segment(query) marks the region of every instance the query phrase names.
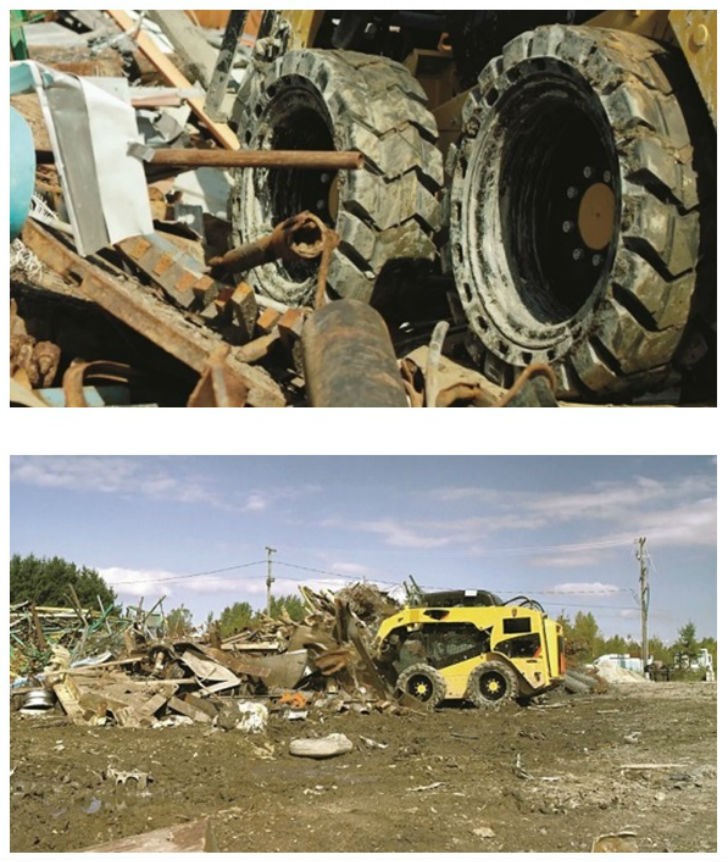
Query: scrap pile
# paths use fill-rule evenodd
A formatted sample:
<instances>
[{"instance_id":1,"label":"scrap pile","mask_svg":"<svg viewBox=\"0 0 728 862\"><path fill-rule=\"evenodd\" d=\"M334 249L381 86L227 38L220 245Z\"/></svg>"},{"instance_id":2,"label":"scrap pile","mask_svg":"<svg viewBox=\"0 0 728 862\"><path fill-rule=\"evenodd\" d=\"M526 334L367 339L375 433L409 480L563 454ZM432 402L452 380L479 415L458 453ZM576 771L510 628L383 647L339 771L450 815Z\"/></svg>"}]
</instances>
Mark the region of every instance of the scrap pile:
<instances>
[{"instance_id":1,"label":"scrap pile","mask_svg":"<svg viewBox=\"0 0 728 862\"><path fill-rule=\"evenodd\" d=\"M293 718L303 717L309 709L366 711L397 708L390 691L370 657L373 636L381 619L395 610L398 605L372 585L359 583L333 594L301 589L309 612L299 623L283 612L280 620L264 616L260 625L221 640L213 630L199 637L160 637L157 629L144 624L144 618L133 620L113 619L109 613L97 614L94 619L69 609L13 608L11 638L16 647L15 653L34 660L49 659L41 671L19 677L11 688L17 708L47 709L57 700L65 713L77 724L115 724L121 726L163 726L200 722L226 728L256 729L264 721L268 710L278 710ZM16 673L27 670L16 656L12 667ZM39 640L45 644L45 653L29 646ZM38 690L53 694L38 698Z\"/></svg>"},{"instance_id":2,"label":"scrap pile","mask_svg":"<svg viewBox=\"0 0 728 862\"><path fill-rule=\"evenodd\" d=\"M417 339L399 334L401 308L393 319L355 298L332 301L327 280L330 259L340 237L317 215L286 202L286 217L267 234L232 250L238 230L230 201L236 175L247 169L326 172L329 177L364 167L361 152L240 149L245 133L214 117L227 117L221 106L234 99L236 83L252 68L251 46L241 39L227 52L227 90L217 77L229 30L199 28L182 12L127 13L79 11L46 13L35 19L12 20L11 109L11 402L23 406L487 406L556 405L550 368L535 367L507 393L442 354L450 313L445 291L422 290L411 319L427 322ZM250 287L248 272L279 258L294 272L318 272L316 293L297 304Z\"/></svg>"},{"instance_id":3,"label":"scrap pile","mask_svg":"<svg viewBox=\"0 0 728 862\"><path fill-rule=\"evenodd\" d=\"M133 623L115 617L113 605L96 611L83 610L79 604L76 608L38 607L27 601L10 607L11 674L22 679L34 676L60 656L64 656L66 662L78 661L91 654L107 654L122 647L125 641L129 643L129 630Z\"/></svg>"}]
</instances>

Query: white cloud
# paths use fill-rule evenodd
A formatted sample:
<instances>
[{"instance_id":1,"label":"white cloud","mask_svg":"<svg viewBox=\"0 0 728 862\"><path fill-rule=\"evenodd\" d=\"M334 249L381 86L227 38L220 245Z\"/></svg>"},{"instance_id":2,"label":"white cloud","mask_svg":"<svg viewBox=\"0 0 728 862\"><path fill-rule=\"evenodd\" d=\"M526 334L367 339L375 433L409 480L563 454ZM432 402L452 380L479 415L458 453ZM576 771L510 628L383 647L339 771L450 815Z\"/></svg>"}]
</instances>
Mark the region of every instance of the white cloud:
<instances>
[{"instance_id":1,"label":"white cloud","mask_svg":"<svg viewBox=\"0 0 728 862\"><path fill-rule=\"evenodd\" d=\"M438 537L433 534L434 530L419 529L416 525L408 527L398 520L383 519L378 521L369 521L359 522L353 525L355 529L376 534L383 537L385 544L400 547L424 549L446 546L452 540L447 536Z\"/></svg>"},{"instance_id":2,"label":"white cloud","mask_svg":"<svg viewBox=\"0 0 728 862\"><path fill-rule=\"evenodd\" d=\"M331 564L328 568L336 572L357 577L366 577L371 571L369 567L357 563L349 562L336 562Z\"/></svg>"},{"instance_id":3,"label":"white cloud","mask_svg":"<svg viewBox=\"0 0 728 862\"><path fill-rule=\"evenodd\" d=\"M196 504L203 504L228 508L229 504L188 473L181 475L168 469L166 460L154 458L99 457L95 456L64 457L51 457L15 458L11 460L11 479L14 483L86 493L91 492L125 495Z\"/></svg>"},{"instance_id":4,"label":"white cloud","mask_svg":"<svg viewBox=\"0 0 728 862\"><path fill-rule=\"evenodd\" d=\"M251 494L247 499L243 509L246 511L262 511L268 508L270 502L260 494Z\"/></svg>"},{"instance_id":5,"label":"white cloud","mask_svg":"<svg viewBox=\"0 0 728 862\"><path fill-rule=\"evenodd\" d=\"M543 555L530 558L529 562L532 566L546 568L579 568L597 565L602 561L598 553L580 553L576 552L569 554L562 554L556 553L552 555Z\"/></svg>"},{"instance_id":6,"label":"white cloud","mask_svg":"<svg viewBox=\"0 0 728 862\"><path fill-rule=\"evenodd\" d=\"M152 602L164 595L168 596L172 594L174 590L171 584L167 579L174 577L174 573L161 570L141 570L118 567L98 568L99 574L108 585L122 598L127 596L152 598Z\"/></svg>"},{"instance_id":7,"label":"white cloud","mask_svg":"<svg viewBox=\"0 0 728 862\"><path fill-rule=\"evenodd\" d=\"M194 471L195 460L158 457L41 456L37 457L16 457L11 460L11 482L51 489L65 489L71 492L112 494L210 507L231 512L259 512L269 509L276 501L293 500L320 493L322 489L319 485L308 483L294 487L268 488L264 493L253 488L241 504L240 499L218 490L207 475Z\"/></svg>"}]
</instances>

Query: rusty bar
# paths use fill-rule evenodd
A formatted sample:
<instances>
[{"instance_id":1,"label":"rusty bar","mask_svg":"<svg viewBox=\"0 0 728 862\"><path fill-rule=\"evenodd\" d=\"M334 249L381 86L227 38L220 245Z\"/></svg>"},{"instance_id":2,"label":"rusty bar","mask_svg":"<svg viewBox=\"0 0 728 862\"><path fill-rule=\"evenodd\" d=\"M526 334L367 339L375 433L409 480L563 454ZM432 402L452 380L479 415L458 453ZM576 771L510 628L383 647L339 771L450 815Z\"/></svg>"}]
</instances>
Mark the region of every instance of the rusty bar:
<instances>
[{"instance_id":1,"label":"rusty bar","mask_svg":"<svg viewBox=\"0 0 728 862\"><path fill-rule=\"evenodd\" d=\"M28 220L23 228L22 240L44 262L57 272L77 282L79 293L189 367L202 374L208 366L209 356L221 342L211 333L207 334L181 316L176 309L140 289L134 290L129 284L115 278L82 258L32 220ZM285 400L279 388L265 371L239 361L233 349L225 365L249 388L248 403L252 406L284 406Z\"/></svg>"},{"instance_id":2,"label":"rusty bar","mask_svg":"<svg viewBox=\"0 0 728 862\"><path fill-rule=\"evenodd\" d=\"M151 164L181 167L210 167L233 168L255 167L276 168L292 168L306 170L355 170L363 167L364 159L362 153L354 151L257 150L243 150L233 151L222 149L169 149L155 150L150 160Z\"/></svg>"},{"instance_id":3,"label":"rusty bar","mask_svg":"<svg viewBox=\"0 0 728 862\"><path fill-rule=\"evenodd\" d=\"M358 300L342 299L335 301L312 313L305 322L302 333L303 359L307 392L310 404L316 407L407 407L407 400L393 347L386 325L377 311L367 304Z\"/></svg>"},{"instance_id":4,"label":"rusty bar","mask_svg":"<svg viewBox=\"0 0 728 862\"><path fill-rule=\"evenodd\" d=\"M310 260L320 256L324 248L324 239L328 229L321 220L310 212L305 211L289 218L277 225L271 233L252 242L229 251L221 256L210 259L209 264L213 270L247 270L281 258L289 260L299 258Z\"/></svg>"}]
</instances>

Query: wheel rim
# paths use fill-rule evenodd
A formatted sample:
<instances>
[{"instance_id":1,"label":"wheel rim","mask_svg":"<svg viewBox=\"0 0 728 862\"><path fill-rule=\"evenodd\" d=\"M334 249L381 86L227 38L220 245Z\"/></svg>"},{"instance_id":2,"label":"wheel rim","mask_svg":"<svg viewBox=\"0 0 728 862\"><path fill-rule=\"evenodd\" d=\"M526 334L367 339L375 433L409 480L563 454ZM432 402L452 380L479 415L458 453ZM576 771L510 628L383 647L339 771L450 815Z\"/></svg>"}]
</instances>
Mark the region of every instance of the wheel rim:
<instances>
[{"instance_id":1,"label":"wheel rim","mask_svg":"<svg viewBox=\"0 0 728 862\"><path fill-rule=\"evenodd\" d=\"M434 692L434 685L432 680L425 674L420 673L412 676L407 683L406 692L424 703L432 699Z\"/></svg>"},{"instance_id":2,"label":"wheel rim","mask_svg":"<svg viewBox=\"0 0 728 862\"><path fill-rule=\"evenodd\" d=\"M619 159L609 120L601 102L577 70L554 58L538 57L522 61L507 71L507 80L483 86L481 100L461 142L454 174L451 210L452 256L457 286L474 332L493 356L513 366L523 366L535 361L554 362L562 357L581 333L593 308L605 294L619 241L621 206Z\"/></svg>"},{"instance_id":3,"label":"wheel rim","mask_svg":"<svg viewBox=\"0 0 728 862\"><path fill-rule=\"evenodd\" d=\"M613 261L618 209L615 182L618 172L616 153L596 99L568 74L549 76L525 96L514 93L502 107L505 124L520 131L506 137L499 183L502 234L511 270L520 274L517 280L518 304L526 313L521 321L516 313L516 325L534 320L545 326L558 326L576 315L601 287Z\"/></svg>"},{"instance_id":4,"label":"wheel rim","mask_svg":"<svg viewBox=\"0 0 728 862\"><path fill-rule=\"evenodd\" d=\"M506 679L498 671L489 671L482 674L479 683L479 688L482 695L487 701L497 701L502 699L506 694L508 688Z\"/></svg>"}]
</instances>

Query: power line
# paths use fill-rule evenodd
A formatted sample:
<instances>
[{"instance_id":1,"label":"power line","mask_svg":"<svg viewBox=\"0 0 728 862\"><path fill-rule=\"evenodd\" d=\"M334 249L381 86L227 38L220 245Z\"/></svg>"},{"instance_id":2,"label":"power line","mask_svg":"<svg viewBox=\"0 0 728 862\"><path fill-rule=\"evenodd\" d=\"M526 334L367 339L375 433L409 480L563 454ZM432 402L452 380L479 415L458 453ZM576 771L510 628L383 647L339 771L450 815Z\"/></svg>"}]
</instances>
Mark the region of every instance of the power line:
<instances>
[{"instance_id":1,"label":"power line","mask_svg":"<svg viewBox=\"0 0 728 862\"><path fill-rule=\"evenodd\" d=\"M247 563L243 563L221 568L199 572L181 575L156 578L139 578L114 582L111 586L113 587L126 584L149 583L158 583L204 576L223 573L235 570L263 564L266 560L259 560Z\"/></svg>"}]
</instances>

